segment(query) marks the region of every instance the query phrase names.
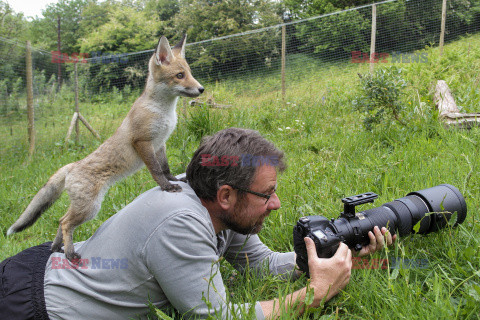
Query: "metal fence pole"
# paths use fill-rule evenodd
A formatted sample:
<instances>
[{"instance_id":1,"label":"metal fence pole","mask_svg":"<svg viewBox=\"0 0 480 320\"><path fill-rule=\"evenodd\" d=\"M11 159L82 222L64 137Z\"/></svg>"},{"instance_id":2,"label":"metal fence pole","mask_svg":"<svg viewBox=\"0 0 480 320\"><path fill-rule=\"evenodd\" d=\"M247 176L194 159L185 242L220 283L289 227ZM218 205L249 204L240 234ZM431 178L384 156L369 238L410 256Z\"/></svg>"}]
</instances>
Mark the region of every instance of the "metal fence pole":
<instances>
[{"instance_id":1,"label":"metal fence pole","mask_svg":"<svg viewBox=\"0 0 480 320\"><path fill-rule=\"evenodd\" d=\"M375 52L376 32L376 6L377 5L373 4L372 9L372 23L371 38L370 57L370 72L373 73L374 69Z\"/></svg>"},{"instance_id":2,"label":"metal fence pole","mask_svg":"<svg viewBox=\"0 0 480 320\"><path fill-rule=\"evenodd\" d=\"M35 124L34 115L33 92L33 74L32 65L31 46L30 41L26 41L26 82L27 96L28 128L29 150L29 157L31 158L33 155L35 147Z\"/></svg>"},{"instance_id":3,"label":"metal fence pole","mask_svg":"<svg viewBox=\"0 0 480 320\"><path fill-rule=\"evenodd\" d=\"M284 24L282 27L282 43L281 56L282 54L281 61L281 80L282 94L282 98L283 102L285 102L286 90L286 81L285 77L286 65L286 27Z\"/></svg>"},{"instance_id":4,"label":"metal fence pole","mask_svg":"<svg viewBox=\"0 0 480 320\"><path fill-rule=\"evenodd\" d=\"M441 27L440 42L439 44L440 56L443 55L444 38L445 32L446 14L446 9L447 1L445 0L443 0L442 7L442 14Z\"/></svg>"}]
</instances>

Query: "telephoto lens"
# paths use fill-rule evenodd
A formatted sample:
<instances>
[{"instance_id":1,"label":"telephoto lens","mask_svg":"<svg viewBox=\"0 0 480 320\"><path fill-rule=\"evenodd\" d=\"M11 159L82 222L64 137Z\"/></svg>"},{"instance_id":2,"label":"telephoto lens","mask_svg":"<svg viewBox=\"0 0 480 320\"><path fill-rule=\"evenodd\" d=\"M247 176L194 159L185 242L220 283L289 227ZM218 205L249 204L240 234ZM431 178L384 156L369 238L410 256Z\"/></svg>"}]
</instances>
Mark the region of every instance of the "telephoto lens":
<instances>
[{"instance_id":1,"label":"telephoto lens","mask_svg":"<svg viewBox=\"0 0 480 320\"><path fill-rule=\"evenodd\" d=\"M370 242L368 234L376 225L380 228L385 227L393 234L404 236L412 233L427 234L441 229L447 226L452 216L456 214L455 226L463 222L466 218L467 208L464 197L456 187L448 184L443 184L434 187L409 193L405 197L386 203L379 207L355 213L355 206L373 201L379 196L370 192L342 199L344 206L344 211L338 219L328 219L322 216L311 216L301 217L294 229L294 248L297 255L297 264L301 270L308 273L308 261L304 237L309 237L314 240L318 256L322 258L328 258L334 255L340 242L344 242L352 249L359 250Z\"/></svg>"}]
</instances>

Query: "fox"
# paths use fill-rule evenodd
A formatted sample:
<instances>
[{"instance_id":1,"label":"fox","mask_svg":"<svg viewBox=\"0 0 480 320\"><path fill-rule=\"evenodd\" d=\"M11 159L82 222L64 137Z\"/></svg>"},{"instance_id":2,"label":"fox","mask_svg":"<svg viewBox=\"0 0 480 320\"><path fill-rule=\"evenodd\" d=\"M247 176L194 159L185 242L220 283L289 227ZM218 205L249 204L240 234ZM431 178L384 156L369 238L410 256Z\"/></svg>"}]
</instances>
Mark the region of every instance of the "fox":
<instances>
[{"instance_id":1,"label":"fox","mask_svg":"<svg viewBox=\"0 0 480 320\"><path fill-rule=\"evenodd\" d=\"M136 172L145 165L153 178L163 191L172 192L179 192L183 189L177 184L169 183L178 180L170 171L166 154L166 142L176 126L177 120L176 107L178 96L197 97L204 92L204 88L193 76L185 57L186 34L178 43L172 49L165 35L161 37L148 64L148 75L143 93L138 97L115 133L84 159L66 165L56 171L33 198L25 210L7 231L7 236L25 229L33 224L60 196L66 190L70 200L70 205L65 215L60 218L57 234L51 246L52 252L62 252L62 241L64 245L63 251L69 261L82 258L74 249L73 242L74 229L83 223L96 217L106 192L116 182Z\"/></svg>"}]
</instances>

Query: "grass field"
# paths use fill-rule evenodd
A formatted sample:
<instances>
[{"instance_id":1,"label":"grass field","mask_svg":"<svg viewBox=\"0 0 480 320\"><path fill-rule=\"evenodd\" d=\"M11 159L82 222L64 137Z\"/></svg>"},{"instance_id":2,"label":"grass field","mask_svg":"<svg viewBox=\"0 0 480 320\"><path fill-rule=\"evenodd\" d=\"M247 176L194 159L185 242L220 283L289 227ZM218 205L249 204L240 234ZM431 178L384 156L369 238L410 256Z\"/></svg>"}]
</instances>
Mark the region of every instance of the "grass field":
<instances>
[{"instance_id":1,"label":"grass field","mask_svg":"<svg viewBox=\"0 0 480 320\"><path fill-rule=\"evenodd\" d=\"M286 101L282 103L278 78L255 77L246 82L241 81L206 85L207 94L212 94L218 103L233 105L228 109L210 109L206 107L189 107L186 112L179 107L179 125L167 144L168 160L174 173L182 173L201 136L228 127L243 127L257 129L286 153L288 168L279 178L277 193L282 201L282 208L270 215L260 236L272 250L289 251L293 249L292 227L302 215L323 215L329 218L337 217L342 209L341 198L371 190L380 196L375 205L364 205L365 210L404 196L409 192L447 183L456 186L466 198L468 209L467 220L457 229L447 229L425 236L413 235L402 238L389 250L373 255L373 259L403 259L428 261L428 268L368 269L352 269L352 278L345 290L319 310L311 310L301 319L480 319L480 216L478 212L480 193L479 173L480 129L462 130L446 129L438 122L433 97L436 80L446 80L463 112L480 112L480 36L476 35L448 45L442 57L438 56L438 49L427 48L428 63L396 64L402 68L407 85L402 101L405 108L402 115L408 126L385 122L372 131L366 131L362 125L362 115L352 108L352 102L358 94L359 80L357 73L367 73L368 65L347 63L330 66L319 65L312 59L304 56L291 59ZM85 157L100 144L82 127L80 141L64 147L63 143L72 114L73 94L66 92L49 107L40 113L36 126L38 132L37 147L33 158L29 162L25 119L21 117L1 119L0 135L2 142L0 166L0 261L30 246L53 240L58 224L68 205L68 198L65 194L28 230L7 238L4 233L18 217L38 190L59 167ZM282 296L305 285L305 278L291 284L273 277L260 279L252 274L238 275L224 262L222 271L233 302L249 302ZM76 241L86 240L108 218L144 191L156 186L147 170L143 170L110 188L97 218L79 227L74 235ZM117 92L101 99L81 102L81 112L104 139L112 134L124 117L136 96ZM285 315L284 319L293 319L294 315Z\"/></svg>"}]
</instances>

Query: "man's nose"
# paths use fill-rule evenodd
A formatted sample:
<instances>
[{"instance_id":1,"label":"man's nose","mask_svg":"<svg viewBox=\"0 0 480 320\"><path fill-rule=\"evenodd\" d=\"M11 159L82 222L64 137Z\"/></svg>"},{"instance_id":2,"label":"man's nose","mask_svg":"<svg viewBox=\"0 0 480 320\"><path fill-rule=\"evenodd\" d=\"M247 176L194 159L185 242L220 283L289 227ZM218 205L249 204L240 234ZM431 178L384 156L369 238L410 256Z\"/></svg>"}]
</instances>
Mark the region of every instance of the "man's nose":
<instances>
[{"instance_id":1,"label":"man's nose","mask_svg":"<svg viewBox=\"0 0 480 320\"><path fill-rule=\"evenodd\" d=\"M281 207L281 203L279 198L276 192L272 194L268 202L267 210L276 210L280 208Z\"/></svg>"}]
</instances>

